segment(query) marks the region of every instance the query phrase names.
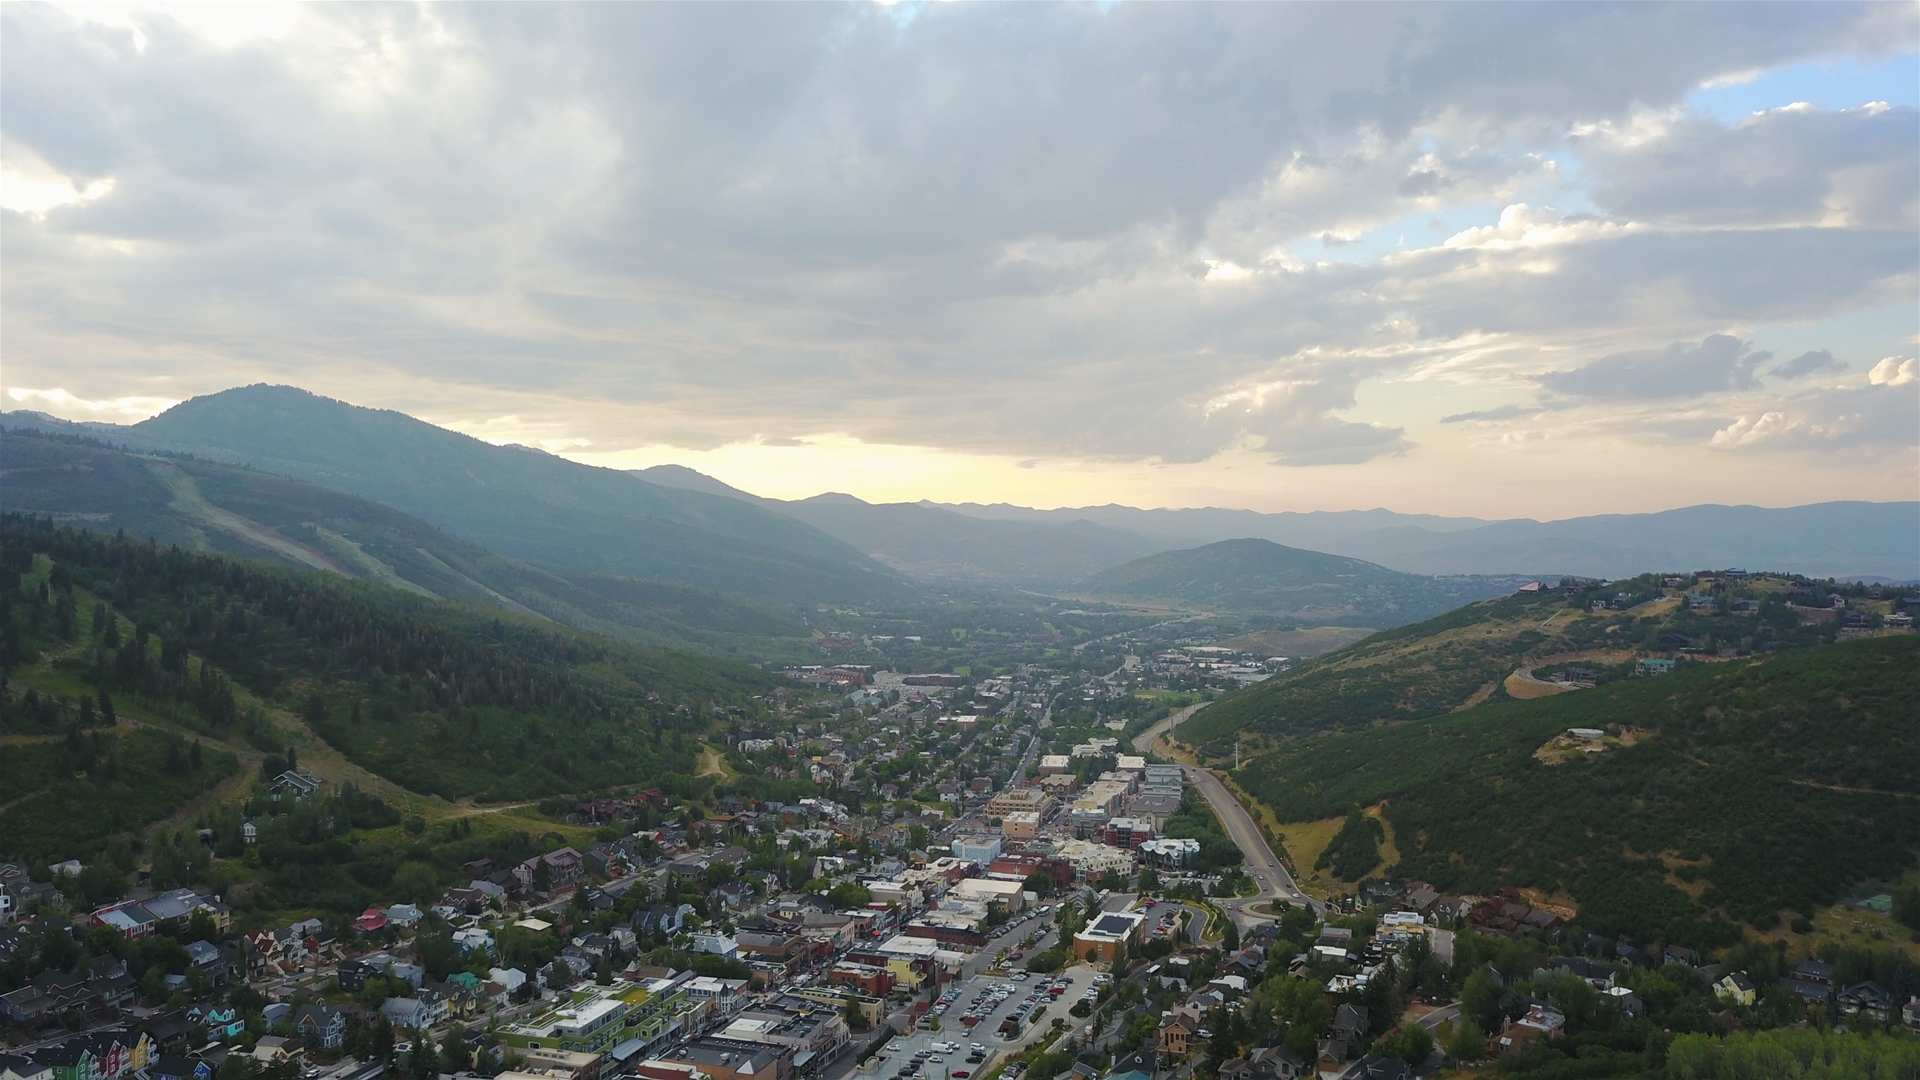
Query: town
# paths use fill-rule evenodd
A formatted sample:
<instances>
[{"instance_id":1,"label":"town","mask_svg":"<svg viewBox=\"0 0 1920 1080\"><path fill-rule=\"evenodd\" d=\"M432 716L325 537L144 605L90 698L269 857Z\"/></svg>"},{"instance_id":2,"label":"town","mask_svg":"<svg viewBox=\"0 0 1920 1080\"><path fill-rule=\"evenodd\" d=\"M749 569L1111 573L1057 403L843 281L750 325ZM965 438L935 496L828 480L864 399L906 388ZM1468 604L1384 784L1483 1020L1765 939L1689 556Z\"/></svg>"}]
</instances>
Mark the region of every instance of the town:
<instances>
[{"instance_id":1,"label":"town","mask_svg":"<svg viewBox=\"0 0 1920 1080\"><path fill-rule=\"evenodd\" d=\"M546 808L593 841L556 845L516 861L467 860L461 884L335 917L243 928L218 888L174 883L207 849L254 861L304 828L374 812L365 794L337 789L294 766L258 781L247 814L205 819L191 851L136 874L133 890L92 907L79 902L125 882L102 866L0 864L0 961L23 985L0 996L10 1046L0 1058L3 1080L498 1078L509 1080L842 1080L1159 1079L1205 1070L1227 1080L1397 1080L1444 1060L1489 1060L1562 1032L1569 1014L1638 1016L1650 994L1686 996L1705 1012L1754 1008L1760 980L1785 986L1797 1007L1863 1022L1920 1028L1920 1002L1814 957L1782 970L1772 951L1717 961L1682 946L1569 934L1569 911L1509 888L1494 896L1445 895L1420 882L1369 881L1358 893L1319 900L1248 874L1243 862L1281 863L1230 839L1217 807L1192 786L1188 768L1150 752L1171 708L1138 709L1137 687L1152 671L1264 675L1265 663L1189 647L1089 678L1029 667L981 680L850 666L793 668L763 722L736 723L718 770L826 793L791 800L729 793L702 805L653 788ZM434 828L457 838L459 819Z\"/></svg>"}]
</instances>

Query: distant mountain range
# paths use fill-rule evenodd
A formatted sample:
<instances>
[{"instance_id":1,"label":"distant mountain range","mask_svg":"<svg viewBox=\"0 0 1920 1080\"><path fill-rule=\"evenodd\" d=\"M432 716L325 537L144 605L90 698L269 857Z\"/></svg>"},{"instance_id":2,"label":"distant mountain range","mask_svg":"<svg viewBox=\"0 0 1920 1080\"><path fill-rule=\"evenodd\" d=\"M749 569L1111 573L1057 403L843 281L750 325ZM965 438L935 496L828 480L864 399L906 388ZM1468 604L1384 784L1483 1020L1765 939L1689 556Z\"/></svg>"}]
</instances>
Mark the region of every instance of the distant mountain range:
<instances>
[{"instance_id":1,"label":"distant mountain range","mask_svg":"<svg viewBox=\"0 0 1920 1080\"><path fill-rule=\"evenodd\" d=\"M532 562L633 578L664 580L774 604L862 603L905 595L911 589L896 572L804 522L743 500L660 486L623 471L586 466L526 447L496 446L390 411L361 408L294 388L257 385L195 398L136 425L68 424L31 414L6 413L5 423L92 436L136 448L184 453L288 476L385 504L503 555Z\"/></svg>"},{"instance_id":2,"label":"distant mountain range","mask_svg":"<svg viewBox=\"0 0 1920 1080\"><path fill-rule=\"evenodd\" d=\"M0 428L0 458L7 462L0 508L201 551L215 551L336 573L421 595L493 607L631 641L724 654L801 655L812 630L798 617L691 586L533 564L502 556L379 503L280 476L194 459L130 453L81 437Z\"/></svg>"},{"instance_id":3,"label":"distant mountain range","mask_svg":"<svg viewBox=\"0 0 1920 1080\"><path fill-rule=\"evenodd\" d=\"M1309 625L1391 627L1419 621L1479 600L1513 592L1523 581L1510 577L1461 576L1445 578L1399 572L1369 562L1290 547L1257 538L1222 541L1200 547L1155 554L1096 574L1076 585L1074 591L1101 598L1166 603L1172 606L1291 617Z\"/></svg>"},{"instance_id":4,"label":"distant mountain range","mask_svg":"<svg viewBox=\"0 0 1920 1080\"><path fill-rule=\"evenodd\" d=\"M1548 522L1404 514L1383 510L1273 514L1214 508L1145 510L1116 505L1040 510L1001 504L871 503L837 492L791 501L762 498L678 464L628 472L586 466L525 447L493 445L390 411L361 408L289 387L251 386L196 398L136 425L74 424L23 411L0 414L8 425L83 434L136 449L181 453L280 474L384 504L499 555L552 568L689 585L771 605L872 604L908 597L914 579L988 582L1057 593L1147 556L1243 538L1346 557L1407 574L1628 577L1654 568L1673 571L1738 565L1834 577L1897 581L1920 579L1920 502L1836 502L1781 509L1706 504L1651 514L1603 515Z\"/></svg>"},{"instance_id":5,"label":"distant mountain range","mask_svg":"<svg viewBox=\"0 0 1920 1080\"><path fill-rule=\"evenodd\" d=\"M1659 569L1675 571L1738 565L1838 578L1901 581L1920 579L1920 502L1863 502L1851 500L1777 509L1707 504L1654 513L1601 515L1546 522L1523 519L1498 521L1399 514L1385 510L1270 514L1209 508L1144 510L1112 505L1042 511L1005 505L949 504L946 509L991 520L1044 523L1083 521L1164 541L1169 547L1192 546L1225 539L1255 537L1291 546L1341 554L1411 573L1571 575L1613 578Z\"/></svg>"},{"instance_id":6,"label":"distant mountain range","mask_svg":"<svg viewBox=\"0 0 1920 1080\"><path fill-rule=\"evenodd\" d=\"M844 541L898 571L920 578L995 581L1041 588L1056 588L1096 572L1164 549L1167 545L1157 539L1080 520L1033 522L985 519L924 503L872 504L846 494L830 493L793 501L760 498L685 467L665 464L637 473L652 483L743 499L799 520Z\"/></svg>"},{"instance_id":7,"label":"distant mountain range","mask_svg":"<svg viewBox=\"0 0 1920 1080\"><path fill-rule=\"evenodd\" d=\"M797 501L765 500L681 465L663 465L640 473L654 483L751 501L801 519L911 575L1003 579L1056 588L1147 554L1246 538L1356 558L1411 574L1626 577L1657 568L1676 571L1739 565L1837 578L1893 581L1920 580L1920 502L1830 502L1779 509L1709 504L1645 514L1598 515L1547 522L1395 513L1387 510L1264 513L1214 508L1144 510L1115 504L1039 511L1007 504L867 503L848 495L830 494Z\"/></svg>"}]
</instances>

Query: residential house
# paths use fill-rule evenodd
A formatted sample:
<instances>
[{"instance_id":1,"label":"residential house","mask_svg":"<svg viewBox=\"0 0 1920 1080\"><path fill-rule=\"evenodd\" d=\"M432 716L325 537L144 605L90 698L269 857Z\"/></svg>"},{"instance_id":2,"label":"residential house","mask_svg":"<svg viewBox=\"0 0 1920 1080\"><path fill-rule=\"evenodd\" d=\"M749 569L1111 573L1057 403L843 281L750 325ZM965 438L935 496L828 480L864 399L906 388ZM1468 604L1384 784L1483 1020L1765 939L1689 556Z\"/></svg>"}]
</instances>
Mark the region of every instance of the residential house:
<instances>
[{"instance_id":1,"label":"residential house","mask_svg":"<svg viewBox=\"0 0 1920 1080\"><path fill-rule=\"evenodd\" d=\"M44 1064L29 1057L4 1053L0 1053L0 1080L54 1080L54 1072L51 1066Z\"/></svg>"},{"instance_id":2,"label":"residential house","mask_svg":"<svg viewBox=\"0 0 1920 1080\"><path fill-rule=\"evenodd\" d=\"M1876 981L1868 981L1851 985L1839 991L1836 998L1840 1012L1848 1017L1866 1013L1883 1025L1890 1023L1895 1012L1896 1002L1892 993Z\"/></svg>"},{"instance_id":3,"label":"residential house","mask_svg":"<svg viewBox=\"0 0 1920 1080\"><path fill-rule=\"evenodd\" d=\"M346 1016L339 1010L327 1004L300 1004L294 1011L292 1021L293 1030L307 1046L330 1050L339 1048L343 1043L346 1032Z\"/></svg>"},{"instance_id":4,"label":"residential house","mask_svg":"<svg viewBox=\"0 0 1920 1080\"><path fill-rule=\"evenodd\" d=\"M1368 1055L1363 1057L1356 1067L1348 1076L1348 1080L1408 1080L1412 1075L1411 1067L1402 1058L1377 1055Z\"/></svg>"},{"instance_id":5,"label":"residential house","mask_svg":"<svg viewBox=\"0 0 1920 1080\"><path fill-rule=\"evenodd\" d=\"M1223 1064L1220 1073L1221 1080L1303 1080L1311 1070L1311 1063L1299 1054L1283 1046L1268 1046L1251 1049L1245 1057L1233 1059Z\"/></svg>"},{"instance_id":6,"label":"residential house","mask_svg":"<svg viewBox=\"0 0 1920 1080\"><path fill-rule=\"evenodd\" d=\"M203 1060L175 1054L161 1056L147 1071L148 1080L211 1080L214 1070Z\"/></svg>"},{"instance_id":7,"label":"residential house","mask_svg":"<svg viewBox=\"0 0 1920 1080\"><path fill-rule=\"evenodd\" d=\"M1173 1010L1163 1021L1158 1029L1157 1046L1161 1056L1169 1058L1183 1058L1195 1049L1201 1024L1197 1016L1183 1008Z\"/></svg>"},{"instance_id":8,"label":"residential house","mask_svg":"<svg viewBox=\"0 0 1920 1080\"><path fill-rule=\"evenodd\" d=\"M1743 972L1729 972L1714 984L1714 994L1721 1000L1744 1006L1753 1006L1757 999L1757 988L1750 978Z\"/></svg>"},{"instance_id":9,"label":"residential house","mask_svg":"<svg viewBox=\"0 0 1920 1080\"><path fill-rule=\"evenodd\" d=\"M444 1000L429 1000L424 992L412 997L390 997L381 1005L380 1012L395 1029L425 1029L445 1020L447 1016Z\"/></svg>"},{"instance_id":10,"label":"residential house","mask_svg":"<svg viewBox=\"0 0 1920 1080\"><path fill-rule=\"evenodd\" d=\"M1494 1057L1512 1051L1531 1042L1557 1035L1565 1028L1565 1015L1547 1005L1536 1002L1530 1006L1526 1014L1517 1020L1509 1020L1503 1026L1502 1030L1490 1039L1487 1046L1488 1057Z\"/></svg>"},{"instance_id":11,"label":"residential house","mask_svg":"<svg viewBox=\"0 0 1920 1080\"><path fill-rule=\"evenodd\" d=\"M1613 965L1587 957L1556 957L1549 962L1549 969L1555 972L1569 974L1579 978L1600 991L1610 990L1616 984L1617 970Z\"/></svg>"}]
</instances>

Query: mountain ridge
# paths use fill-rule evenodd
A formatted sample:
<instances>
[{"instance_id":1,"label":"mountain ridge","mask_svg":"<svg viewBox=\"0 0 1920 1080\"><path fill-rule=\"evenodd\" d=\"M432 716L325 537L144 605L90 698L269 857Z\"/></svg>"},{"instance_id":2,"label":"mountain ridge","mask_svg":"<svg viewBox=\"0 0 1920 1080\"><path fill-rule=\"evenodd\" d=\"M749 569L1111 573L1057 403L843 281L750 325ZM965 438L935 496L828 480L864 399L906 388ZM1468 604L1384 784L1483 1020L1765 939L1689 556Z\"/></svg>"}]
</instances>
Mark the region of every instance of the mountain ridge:
<instances>
[{"instance_id":1,"label":"mountain ridge","mask_svg":"<svg viewBox=\"0 0 1920 1080\"><path fill-rule=\"evenodd\" d=\"M81 436L64 436L0 427L0 449L9 465L0 507L107 532L121 531L191 550L214 551L330 572L436 598L494 607L621 639L719 654L749 648L758 653L801 654L810 629L799 619L692 586L636 580L529 563L496 554L383 504L287 478L229 465L169 456L142 457Z\"/></svg>"},{"instance_id":2,"label":"mountain ridge","mask_svg":"<svg viewBox=\"0 0 1920 1080\"><path fill-rule=\"evenodd\" d=\"M85 425L82 432L140 449L176 451L284 475L391 506L502 555L534 562L627 577L664 580L775 603L846 602L900 595L911 588L896 573L812 526L740 500L656 485L626 472L584 465L537 450L496 446L391 410L366 409L295 388L258 385L197 397L132 426Z\"/></svg>"}]
</instances>

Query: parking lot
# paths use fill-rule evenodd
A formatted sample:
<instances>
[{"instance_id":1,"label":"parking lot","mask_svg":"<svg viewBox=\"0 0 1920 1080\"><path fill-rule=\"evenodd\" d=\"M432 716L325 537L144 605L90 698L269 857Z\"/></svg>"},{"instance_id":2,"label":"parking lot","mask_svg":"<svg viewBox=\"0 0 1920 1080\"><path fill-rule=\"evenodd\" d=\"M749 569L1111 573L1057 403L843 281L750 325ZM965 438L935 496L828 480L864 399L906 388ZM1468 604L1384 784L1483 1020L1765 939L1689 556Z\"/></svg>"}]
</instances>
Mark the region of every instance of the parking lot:
<instances>
[{"instance_id":1,"label":"parking lot","mask_svg":"<svg viewBox=\"0 0 1920 1080\"><path fill-rule=\"evenodd\" d=\"M1091 989L1097 974L1092 968L1078 966L1047 976L1019 972L1010 978L979 976L955 982L943 994L927 1017L911 1033L891 1040L883 1050L861 1068L861 1073L876 1080L974 1080L1004 1055L1018 1051L1051 1030L1054 1017L1073 1022L1067 1011ZM1001 1029L1010 1020L1016 1020L1018 1029L1010 1034ZM939 1030L927 1030L928 1019L939 1022Z\"/></svg>"}]
</instances>

